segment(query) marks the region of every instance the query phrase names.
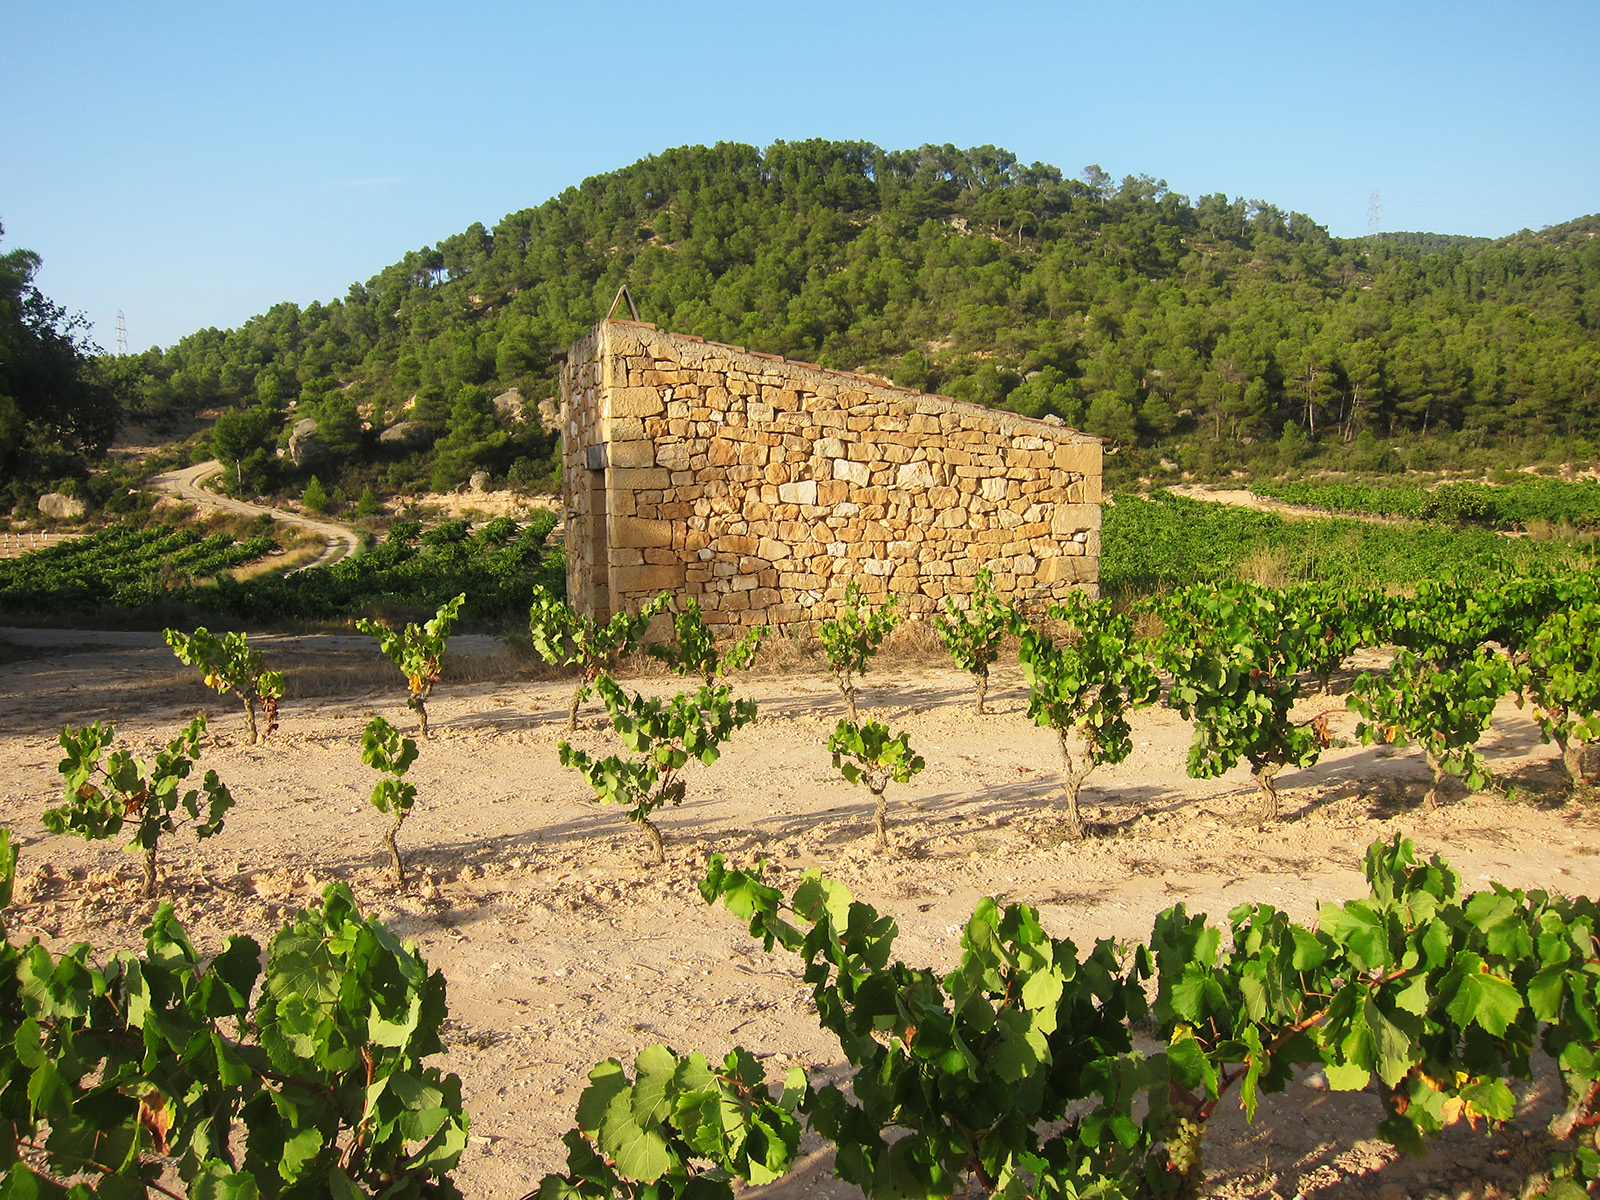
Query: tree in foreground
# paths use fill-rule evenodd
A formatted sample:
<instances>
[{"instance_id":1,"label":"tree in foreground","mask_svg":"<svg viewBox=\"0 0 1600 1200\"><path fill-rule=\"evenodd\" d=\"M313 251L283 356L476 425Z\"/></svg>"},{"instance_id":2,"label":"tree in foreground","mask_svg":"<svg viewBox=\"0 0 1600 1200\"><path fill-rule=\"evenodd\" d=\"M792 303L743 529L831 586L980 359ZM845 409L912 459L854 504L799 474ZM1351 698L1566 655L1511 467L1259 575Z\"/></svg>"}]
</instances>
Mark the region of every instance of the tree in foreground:
<instances>
[{"instance_id":1,"label":"tree in foreground","mask_svg":"<svg viewBox=\"0 0 1600 1200\"><path fill-rule=\"evenodd\" d=\"M706 687L713 687L719 678L726 679L736 670L749 670L769 630L768 626L757 626L748 630L723 653L719 653L714 633L706 626L700 605L691 597L674 617L675 639L673 643L648 645L647 652L679 675L700 677Z\"/></svg>"},{"instance_id":2,"label":"tree in foreground","mask_svg":"<svg viewBox=\"0 0 1600 1200\"><path fill-rule=\"evenodd\" d=\"M651 848L653 864L664 862L663 837L651 817L662 807L681 804L687 788L680 773L692 758L708 766L720 758L720 746L732 733L754 719L757 707L752 700L733 700L729 686L703 687L694 693L681 692L667 700L648 699L637 693L630 697L608 675L599 675L596 684L615 731L631 757L613 755L597 759L563 740L558 747L561 764L579 770L602 803L618 803L643 832Z\"/></svg>"},{"instance_id":3,"label":"tree in foreground","mask_svg":"<svg viewBox=\"0 0 1600 1200\"><path fill-rule=\"evenodd\" d=\"M1168 702L1196 726L1188 757L1188 773L1195 778L1216 778L1243 759L1249 761L1260 799L1260 820L1277 820L1280 804L1274 778L1288 765L1306 767L1316 763L1325 744L1324 722L1319 717L1297 722L1291 713L1302 692L1300 675L1321 661L1320 615L1307 609L1290 593L1239 582L1216 587L1201 585L1172 594L1158 609L1167 626L1158 655L1159 664L1174 676Z\"/></svg>"},{"instance_id":4,"label":"tree in foreground","mask_svg":"<svg viewBox=\"0 0 1600 1200\"><path fill-rule=\"evenodd\" d=\"M1001 644L1017 620L1014 608L999 598L993 590L993 573L986 567L977 572L969 605L965 608L957 607L952 596L946 595L941 603L942 612L934 617L935 630L957 666L974 676L977 714L984 715L990 666L997 660Z\"/></svg>"},{"instance_id":5,"label":"tree in foreground","mask_svg":"<svg viewBox=\"0 0 1600 1200\"><path fill-rule=\"evenodd\" d=\"M847 720L854 724L858 719L856 700L858 677L866 673L868 666L899 619L895 611L898 597L890 596L886 603L875 609L867 603L859 585L853 582L847 586L834 618L820 622L819 631L829 669L847 706Z\"/></svg>"},{"instance_id":6,"label":"tree in foreground","mask_svg":"<svg viewBox=\"0 0 1600 1200\"><path fill-rule=\"evenodd\" d=\"M842 719L827 742L834 766L850 784L865 784L875 800L874 826L877 852L882 853L889 849L886 831L887 802L885 792L888 782L907 783L925 768L925 760L911 750L907 730L891 736L886 726L874 720L860 724Z\"/></svg>"},{"instance_id":7,"label":"tree in foreground","mask_svg":"<svg viewBox=\"0 0 1600 1200\"><path fill-rule=\"evenodd\" d=\"M260 651L249 646L244 632L215 635L202 625L191 636L174 629L163 629L163 637L178 659L186 665L199 667L206 685L221 694L233 693L241 700L244 710L248 744L258 743L257 706L265 717L265 727L259 738L270 738L278 724L278 706L284 695L284 678L281 672L269 670Z\"/></svg>"},{"instance_id":8,"label":"tree in foreground","mask_svg":"<svg viewBox=\"0 0 1600 1200\"><path fill-rule=\"evenodd\" d=\"M465 594L460 594L438 607L434 617L420 626L413 622L399 629L369 618L360 618L355 622L359 630L378 639L381 651L405 674L408 685L408 705L418 716L421 736L425 741L429 736L426 702L442 673L442 664L452 626L465 600Z\"/></svg>"},{"instance_id":9,"label":"tree in foreground","mask_svg":"<svg viewBox=\"0 0 1600 1200\"><path fill-rule=\"evenodd\" d=\"M115 727L96 723L77 731L64 730L58 740L67 754L57 768L64 781L65 803L42 814L43 825L54 834L73 834L92 841L117 837L126 824L134 828L127 849L141 853L143 896L154 898L157 886L157 853L161 837L192 822L197 840L208 838L222 831L224 814L235 804L230 792L213 771L207 771L199 788L181 789L199 755L199 741L206 728L205 718L197 715L151 763L138 760L125 748L108 752L115 739Z\"/></svg>"},{"instance_id":10,"label":"tree in foreground","mask_svg":"<svg viewBox=\"0 0 1600 1200\"><path fill-rule=\"evenodd\" d=\"M540 588L530 609L530 638L535 651L551 666L577 665L581 676L568 707L567 731L576 731L579 706L593 691L598 679L615 671L619 663L638 647L652 620L670 606L672 596L664 591L642 606L637 613L616 612L604 626L587 614L578 614L570 605Z\"/></svg>"},{"instance_id":11,"label":"tree in foreground","mask_svg":"<svg viewBox=\"0 0 1600 1200\"><path fill-rule=\"evenodd\" d=\"M369 795L373 807L390 818L390 824L382 839L389 853L395 886L402 889L405 881L404 867L397 843L398 834L415 801L416 786L403 778L419 754L416 742L402 736L396 728L381 716L375 716L366 726L362 739L362 762L383 774Z\"/></svg>"},{"instance_id":12,"label":"tree in foreground","mask_svg":"<svg viewBox=\"0 0 1600 1200\"><path fill-rule=\"evenodd\" d=\"M1045 633L1027 624L1020 630L1019 657L1029 692L1029 716L1039 725L1055 731L1062 762L1062 780L1066 803L1062 826L1066 835L1076 840L1085 834L1079 803L1082 785L1096 766L1123 762L1133 748L1128 712L1152 703L1160 692L1155 668L1145 653L1135 645L1130 617L1113 613L1107 600L1091 600L1077 592L1066 603L1050 606L1050 618L1070 625L1070 635L1060 647Z\"/></svg>"}]
</instances>

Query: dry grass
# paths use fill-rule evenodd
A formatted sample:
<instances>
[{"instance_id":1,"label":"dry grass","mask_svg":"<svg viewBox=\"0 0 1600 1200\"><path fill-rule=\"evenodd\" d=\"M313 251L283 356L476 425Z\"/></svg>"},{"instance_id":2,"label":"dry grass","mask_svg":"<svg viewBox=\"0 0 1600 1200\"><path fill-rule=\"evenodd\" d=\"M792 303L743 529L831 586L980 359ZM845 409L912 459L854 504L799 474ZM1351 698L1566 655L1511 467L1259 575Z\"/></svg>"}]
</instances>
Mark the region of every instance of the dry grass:
<instances>
[{"instance_id":1,"label":"dry grass","mask_svg":"<svg viewBox=\"0 0 1600 1200\"><path fill-rule=\"evenodd\" d=\"M1291 581L1288 553L1279 547L1264 546L1257 549L1243 559L1239 564L1237 573L1240 581L1275 588L1287 587Z\"/></svg>"},{"instance_id":2,"label":"dry grass","mask_svg":"<svg viewBox=\"0 0 1600 1200\"><path fill-rule=\"evenodd\" d=\"M235 568L232 572L232 578L239 583L262 576L282 574L315 560L327 547L326 540L310 532L305 532L291 539L288 545L279 552Z\"/></svg>"}]
</instances>

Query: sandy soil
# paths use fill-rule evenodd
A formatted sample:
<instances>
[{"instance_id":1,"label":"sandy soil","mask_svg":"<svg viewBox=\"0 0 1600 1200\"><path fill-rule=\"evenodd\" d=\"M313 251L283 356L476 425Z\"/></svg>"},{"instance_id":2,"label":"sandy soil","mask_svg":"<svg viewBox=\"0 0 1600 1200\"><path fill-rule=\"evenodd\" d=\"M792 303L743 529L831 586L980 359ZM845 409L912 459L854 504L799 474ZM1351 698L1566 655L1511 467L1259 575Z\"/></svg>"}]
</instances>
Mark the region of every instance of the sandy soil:
<instances>
[{"instance_id":1,"label":"sandy soil","mask_svg":"<svg viewBox=\"0 0 1600 1200\"><path fill-rule=\"evenodd\" d=\"M864 704L869 715L907 729L929 766L911 785L891 789L891 856L871 853L870 797L836 777L823 744L842 707L828 679L811 673L775 674L743 681L762 711L714 767L693 769L686 804L664 815L667 865L643 866L643 839L556 760L569 682L452 683L429 705L436 734L412 772L422 798L400 838L416 877L403 894L386 884L378 815L366 803L373 776L359 763L358 732L374 712L410 727L397 690L316 696L292 683L281 734L264 748L240 745L240 716L201 691L150 635L127 634L44 648L0 644L0 817L26 840L15 930L58 947L85 937L105 948L134 944L151 906L136 899L133 856L44 833L38 814L57 799L60 725L114 717L123 735L146 751L203 703L221 740L203 758L227 780L239 803L222 835L201 845L172 838L163 881L203 951L237 930L263 938L328 880L347 879L368 908L415 941L450 980L449 1068L462 1075L474 1127L459 1179L473 1197L519 1198L555 1167L589 1066L657 1041L719 1055L738 1042L765 1056L772 1073L800 1064L818 1081L846 1074L837 1048L817 1028L793 960L764 954L729 913L703 905L694 887L713 849L743 863L767 855L782 886L817 865L900 922L899 957L945 968L957 961L959 928L980 896L995 894L1039 906L1046 929L1084 945L1101 936L1147 937L1154 914L1176 902L1220 916L1240 901L1269 901L1308 921L1318 901L1359 895L1363 848L1398 831L1447 856L1474 886L1487 879L1593 895L1600 887L1600 822L1593 806L1555 803L1561 774L1530 721L1506 704L1487 742L1496 767L1515 783L1511 796L1463 796L1428 819L1412 811L1427 772L1413 752L1336 747L1315 768L1283 776L1285 822L1258 830L1247 775L1195 782L1182 773L1188 728L1165 708L1139 715L1132 759L1092 776L1086 798L1095 836L1080 845L1055 840L1053 737L1029 723L1018 672L998 669L988 717L973 714L967 676L909 664L868 675ZM1372 1134L1381 1111L1375 1094L1329 1095L1307 1080L1265 1101L1252 1126L1230 1104L1208 1138L1209 1193L1219 1196L1501 1195L1516 1179L1503 1139L1459 1129L1424 1162L1401 1161ZM798 1175L771 1189L783 1197L851 1195L817 1153ZM371 652L354 639L299 639L300 662ZM591 704L575 741L594 750L610 743Z\"/></svg>"}]
</instances>

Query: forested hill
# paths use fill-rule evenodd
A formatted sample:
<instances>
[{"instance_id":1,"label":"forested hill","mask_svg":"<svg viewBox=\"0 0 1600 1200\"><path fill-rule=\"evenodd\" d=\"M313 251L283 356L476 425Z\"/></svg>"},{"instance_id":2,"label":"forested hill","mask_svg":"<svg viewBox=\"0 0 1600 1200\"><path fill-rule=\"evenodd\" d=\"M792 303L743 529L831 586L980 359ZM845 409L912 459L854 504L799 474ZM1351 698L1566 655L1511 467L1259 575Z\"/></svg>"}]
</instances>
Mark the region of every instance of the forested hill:
<instances>
[{"instance_id":1,"label":"forested hill","mask_svg":"<svg viewBox=\"0 0 1600 1200\"><path fill-rule=\"evenodd\" d=\"M445 426L461 390L517 386L533 400L553 391L554 356L606 312L620 283L627 282L646 319L670 329L822 363L879 372L903 384L1035 415L1050 413L1119 442L1226 448L1279 435L1289 421L1320 439L1455 430L1464 445L1510 436L1583 443L1600 435L1600 216L1493 241L1422 234L1339 240L1307 216L1217 194L1188 199L1145 175L1116 182L1094 167L1075 179L991 147L885 151L867 144L814 141L757 148L734 144L674 149L596 178L486 229L479 224L402 259L330 304L280 304L234 331L205 330L125 364L136 377L132 417L149 420L206 407L341 395L390 416L415 395L413 414Z\"/></svg>"}]
</instances>

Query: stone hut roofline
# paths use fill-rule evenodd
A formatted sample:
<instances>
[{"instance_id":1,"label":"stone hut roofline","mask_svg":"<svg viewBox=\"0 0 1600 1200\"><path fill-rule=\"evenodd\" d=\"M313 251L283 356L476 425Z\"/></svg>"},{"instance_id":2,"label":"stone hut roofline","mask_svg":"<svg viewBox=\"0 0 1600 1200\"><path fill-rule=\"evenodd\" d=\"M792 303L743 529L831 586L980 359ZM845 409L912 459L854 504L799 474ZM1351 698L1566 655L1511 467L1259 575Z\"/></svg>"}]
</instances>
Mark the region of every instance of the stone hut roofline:
<instances>
[{"instance_id":1,"label":"stone hut roofline","mask_svg":"<svg viewBox=\"0 0 1600 1200\"><path fill-rule=\"evenodd\" d=\"M740 346L711 341L697 335L674 333L647 322L611 318L597 324L586 337L598 336L607 324L646 331L666 340L704 347L725 353L732 359L742 358L750 360L749 369L759 371L762 363L776 363L812 376L816 382L840 383L845 382L881 395L882 399L905 403L908 399L918 412L969 415L992 422L1009 435L1025 434L1042 437L1061 444L1104 444L1105 439L1057 423L960 401L944 396L922 393L858 373L825 368L817 364L752 350Z\"/></svg>"}]
</instances>

